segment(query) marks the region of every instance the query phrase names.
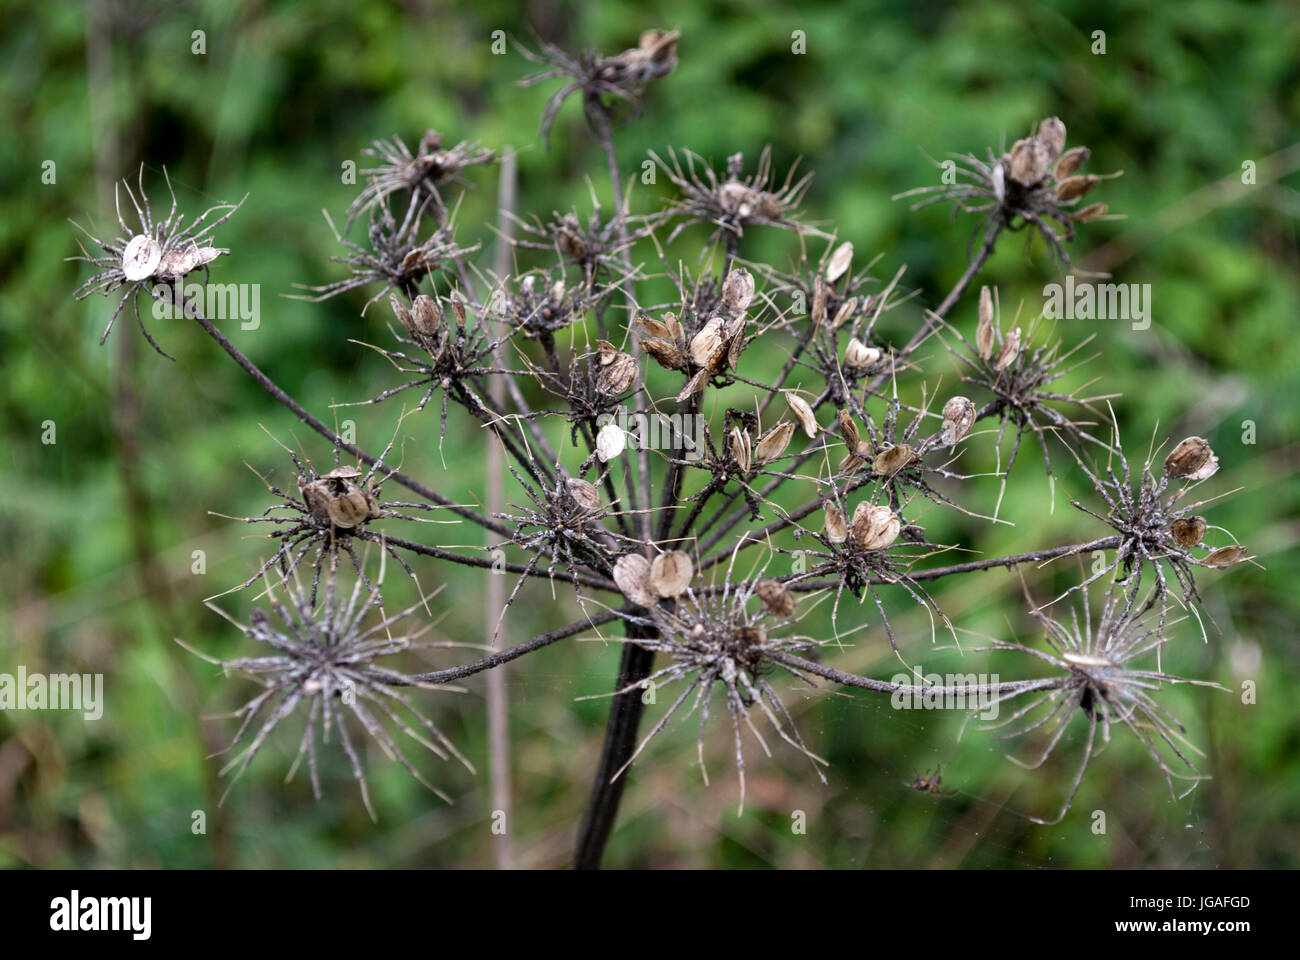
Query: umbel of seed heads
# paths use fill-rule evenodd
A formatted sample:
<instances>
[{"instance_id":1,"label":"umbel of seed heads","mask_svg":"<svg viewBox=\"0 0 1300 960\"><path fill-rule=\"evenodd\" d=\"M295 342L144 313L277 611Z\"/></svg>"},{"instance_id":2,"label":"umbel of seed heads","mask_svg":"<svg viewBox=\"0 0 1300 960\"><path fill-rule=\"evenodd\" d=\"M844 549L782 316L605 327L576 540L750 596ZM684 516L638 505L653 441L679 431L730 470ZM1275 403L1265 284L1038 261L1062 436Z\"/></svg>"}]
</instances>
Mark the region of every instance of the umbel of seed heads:
<instances>
[{"instance_id":1,"label":"umbel of seed heads","mask_svg":"<svg viewBox=\"0 0 1300 960\"><path fill-rule=\"evenodd\" d=\"M494 152L463 141L448 149L442 148L442 136L430 128L421 138L414 154L397 134L389 140L377 140L361 152L380 161L379 165L358 172L368 179L366 185L347 210L345 230L361 215L378 206L383 206L391 194L409 190L412 202L423 206L429 200L430 212L439 223L446 217L446 207L442 200L439 188L452 183L465 183L459 174L468 167L491 163L494 159Z\"/></svg>"}]
</instances>

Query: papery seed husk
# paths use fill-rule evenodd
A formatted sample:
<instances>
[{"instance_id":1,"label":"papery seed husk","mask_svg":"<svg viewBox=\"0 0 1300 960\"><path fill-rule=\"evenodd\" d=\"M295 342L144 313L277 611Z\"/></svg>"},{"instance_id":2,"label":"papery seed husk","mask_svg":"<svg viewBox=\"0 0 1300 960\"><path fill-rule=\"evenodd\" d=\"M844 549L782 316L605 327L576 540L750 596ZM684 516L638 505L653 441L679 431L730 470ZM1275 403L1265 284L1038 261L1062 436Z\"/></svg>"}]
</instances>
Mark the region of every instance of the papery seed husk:
<instances>
[{"instance_id":1,"label":"papery seed husk","mask_svg":"<svg viewBox=\"0 0 1300 960\"><path fill-rule=\"evenodd\" d=\"M995 366L996 371L1001 371L1012 365L1020 355L1021 339L1021 328L1015 328L1007 335Z\"/></svg>"},{"instance_id":2,"label":"papery seed husk","mask_svg":"<svg viewBox=\"0 0 1300 960\"><path fill-rule=\"evenodd\" d=\"M599 361L602 366L606 366L613 362L619 354L618 348L610 342L605 340L597 340L597 345L599 353Z\"/></svg>"},{"instance_id":3,"label":"papery seed husk","mask_svg":"<svg viewBox=\"0 0 1300 960\"><path fill-rule=\"evenodd\" d=\"M827 284L819 274L814 280L814 294L810 320L814 327L820 324L824 316L828 292Z\"/></svg>"},{"instance_id":4,"label":"papery seed husk","mask_svg":"<svg viewBox=\"0 0 1300 960\"><path fill-rule=\"evenodd\" d=\"M1246 559L1248 551L1246 547L1241 545L1233 545L1214 550L1202 560L1202 564L1211 567L1223 567L1233 565Z\"/></svg>"},{"instance_id":5,"label":"papery seed husk","mask_svg":"<svg viewBox=\"0 0 1300 960\"><path fill-rule=\"evenodd\" d=\"M824 524L823 531L827 539L832 542L843 542L848 536L848 527L843 512L832 502L827 501L824 506Z\"/></svg>"},{"instance_id":6,"label":"papery seed husk","mask_svg":"<svg viewBox=\"0 0 1300 960\"><path fill-rule=\"evenodd\" d=\"M755 293L755 281L749 271L743 268L736 268L729 272L724 282L722 292L722 300L725 307L733 317L744 312L752 301Z\"/></svg>"},{"instance_id":7,"label":"papery seed husk","mask_svg":"<svg viewBox=\"0 0 1300 960\"><path fill-rule=\"evenodd\" d=\"M901 529L901 521L888 506L880 505L873 506L863 502L855 512L851 531L855 540L864 550L878 550L886 548L896 540ZM866 511L861 510L865 505Z\"/></svg>"},{"instance_id":8,"label":"papery seed husk","mask_svg":"<svg viewBox=\"0 0 1300 960\"><path fill-rule=\"evenodd\" d=\"M1054 178L1059 182L1069 178L1089 159L1091 152L1087 146L1077 146L1063 153L1057 162L1054 172Z\"/></svg>"},{"instance_id":9,"label":"papery seed husk","mask_svg":"<svg viewBox=\"0 0 1300 960\"><path fill-rule=\"evenodd\" d=\"M842 435L850 451L855 451L860 441L860 431L848 410L843 408L838 411L837 417Z\"/></svg>"},{"instance_id":10,"label":"papery seed husk","mask_svg":"<svg viewBox=\"0 0 1300 960\"><path fill-rule=\"evenodd\" d=\"M408 333L414 333L415 329L410 311L395 293L389 293L389 301L395 316Z\"/></svg>"},{"instance_id":11,"label":"papery seed husk","mask_svg":"<svg viewBox=\"0 0 1300 960\"><path fill-rule=\"evenodd\" d=\"M966 437L974 423L976 411L973 402L963 396L954 396L943 407L943 424L941 434L942 443L946 446L951 446Z\"/></svg>"},{"instance_id":12,"label":"papery seed husk","mask_svg":"<svg viewBox=\"0 0 1300 960\"><path fill-rule=\"evenodd\" d=\"M458 291L453 289L451 292L451 303L457 326L463 328L466 324L466 312L465 301ZM441 323L441 314L439 311L438 319Z\"/></svg>"},{"instance_id":13,"label":"papery seed husk","mask_svg":"<svg viewBox=\"0 0 1300 960\"><path fill-rule=\"evenodd\" d=\"M597 455L603 463L620 455L626 447L626 435L623 429L614 423L608 423L597 433L596 444Z\"/></svg>"},{"instance_id":14,"label":"papery seed husk","mask_svg":"<svg viewBox=\"0 0 1300 960\"><path fill-rule=\"evenodd\" d=\"M690 346L691 359L697 366L709 370L716 370L726 348L726 342L723 335L724 321L722 317L712 317L692 339Z\"/></svg>"},{"instance_id":15,"label":"papery seed husk","mask_svg":"<svg viewBox=\"0 0 1300 960\"><path fill-rule=\"evenodd\" d=\"M844 366L852 370L866 370L878 363L881 359L882 353L879 348L869 347L856 338L851 338L845 350L844 359Z\"/></svg>"},{"instance_id":16,"label":"papery seed husk","mask_svg":"<svg viewBox=\"0 0 1300 960\"><path fill-rule=\"evenodd\" d=\"M859 301L858 297L851 297L843 303L837 312L832 322L830 329L833 331L839 329L852 315L857 308Z\"/></svg>"},{"instance_id":17,"label":"papery seed husk","mask_svg":"<svg viewBox=\"0 0 1300 960\"><path fill-rule=\"evenodd\" d=\"M133 237L125 247L122 257L122 271L127 280L133 282L143 280L154 275L162 259L162 249L159 243L146 233Z\"/></svg>"},{"instance_id":18,"label":"papery seed husk","mask_svg":"<svg viewBox=\"0 0 1300 960\"><path fill-rule=\"evenodd\" d=\"M678 549L659 554L654 561L651 569L650 588L660 597L669 598L678 596L686 590L693 575L693 565L689 554Z\"/></svg>"},{"instance_id":19,"label":"papery seed husk","mask_svg":"<svg viewBox=\"0 0 1300 960\"><path fill-rule=\"evenodd\" d=\"M818 431L818 425L812 408L807 401L790 391L786 391L785 396L788 405L809 438L815 438Z\"/></svg>"},{"instance_id":20,"label":"papery seed husk","mask_svg":"<svg viewBox=\"0 0 1300 960\"><path fill-rule=\"evenodd\" d=\"M980 291L978 315L979 319L976 335L976 346L981 359L986 361L991 357L995 342L994 309L993 295L990 286L983 286Z\"/></svg>"},{"instance_id":21,"label":"papery seed husk","mask_svg":"<svg viewBox=\"0 0 1300 960\"><path fill-rule=\"evenodd\" d=\"M681 343L683 336L683 331L680 323L675 313L671 312L666 312L663 317L663 322L669 331L669 338Z\"/></svg>"},{"instance_id":22,"label":"papery seed husk","mask_svg":"<svg viewBox=\"0 0 1300 960\"><path fill-rule=\"evenodd\" d=\"M552 301L557 304L563 301L566 289L566 285L564 279L558 279L553 284L550 291L550 296Z\"/></svg>"},{"instance_id":23,"label":"papery seed husk","mask_svg":"<svg viewBox=\"0 0 1300 960\"><path fill-rule=\"evenodd\" d=\"M1079 175L1070 177L1058 183L1054 193L1055 199L1059 202L1065 202L1082 196L1102 181L1097 175Z\"/></svg>"},{"instance_id":24,"label":"papery seed husk","mask_svg":"<svg viewBox=\"0 0 1300 960\"><path fill-rule=\"evenodd\" d=\"M727 339L727 366L733 370L738 369L738 362L741 354L746 344L745 331L745 319L742 313L735 321L724 326L724 333Z\"/></svg>"},{"instance_id":25,"label":"papery seed husk","mask_svg":"<svg viewBox=\"0 0 1300 960\"><path fill-rule=\"evenodd\" d=\"M355 528L370 517L370 506L363 492L354 484L349 484L349 488L341 495L329 500L327 509L330 519L336 527L347 529Z\"/></svg>"},{"instance_id":26,"label":"papery seed husk","mask_svg":"<svg viewBox=\"0 0 1300 960\"><path fill-rule=\"evenodd\" d=\"M841 461L837 468L837 474L850 474L855 473L863 467L867 462L865 458L856 453L848 453Z\"/></svg>"},{"instance_id":27,"label":"papery seed husk","mask_svg":"<svg viewBox=\"0 0 1300 960\"><path fill-rule=\"evenodd\" d=\"M668 340L649 336L641 341L641 346L660 366L670 370L675 370L681 367L685 358L676 344Z\"/></svg>"},{"instance_id":28,"label":"papery seed husk","mask_svg":"<svg viewBox=\"0 0 1300 960\"><path fill-rule=\"evenodd\" d=\"M826 282L833 284L839 279L850 269L854 252L854 248L852 242L844 242L833 253L826 270Z\"/></svg>"},{"instance_id":29,"label":"papery seed husk","mask_svg":"<svg viewBox=\"0 0 1300 960\"><path fill-rule=\"evenodd\" d=\"M630 601L639 606L648 607L654 605L655 599L650 587L652 567L650 561L640 554L625 554L616 560L613 571L613 578L621 593Z\"/></svg>"},{"instance_id":30,"label":"papery seed husk","mask_svg":"<svg viewBox=\"0 0 1300 960\"><path fill-rule=\"evenodd\" d=\"M1043 179L1055 159L1046 143L1036 138L1027 138L1015 142L1010 155L1009 173L1012 179L1027 187L1035 185Z\"/></svg>"},{"instance_id":31,"label":"papery seed husk","mask_svg":"<svg viewBox=\"0 0 1300 960\"><path fill-rule=\"evenodd\" d=\"M1073 214L1070 218L1075 222L1090 222L1099 219L1107 214L1108 210L1108 205L1103 203L1095 203L1081 209Z\"/></svg>"},{"instance_id":32,"label":"papery seed husk","mask_svg":"<svg viewBox=\"0 0 1300 960\"><path fill-rule=\"evenodd\" d=\"M566 481L567 489L576 503L585 510L598 510L601 506L601 500L599 492L596 486L589 482L578 478L571 478Z\"/></svg>"},{"instance_id":33,"label":"papery seed husk","mask_svg":"<svg viewBox=\"0 0 1300 960\"><path fill-rule=\"evenodd\" d=\"M1179 547L1186 550L1200 543L1203 538L1207 528L1207 523L1204 517L1198 516L1177 519L1171 524L1170 532Z\"/></svg>"},{"instance_id":34,"label":"papery seed husk","mask_svg":"<svg viewBox=\"0 0 1300 960\"><path fill-rule=\"evenodd\" d=\"M598 382L598 387L607 394L616 395L622 394L632 387L635 382L638 371L638 365L636 359L628 353L616 352L607 366L602 369Z\"/></svg>"},{"instance_id":35,"label":"papery seed husk","mask_svg":"<svg viewBox=\"0 0 1300 960\"><path fill-rule=\"evenodd\" d=\"M795 423L791 421L782 421L766 433L754 447L753 455L755 464L763 464L780 457L788 447L795 429Z\"/></svg>"},{"instance_id":36,"label":"papery seed husk","mask_svg":"<svg viewBox=\"0 0 1300 960\"><path fill-rule=\"evenodd\" d=\"M670 339L672 335L667 325L659 321L644 315L638 317L637 322L641 332L648 337L663 339Z\"/></svg>"},{"instance_id":37,"label":"papery seed husk","mask_svg":"<svg viewBox=\"0 0 1300 960\"><path fill-rule=\"evenodd\" d=\"M895 475L914 460L913 448L909 444L903 443L891 447L879 453L873 461L873 472L878 475L887 477Z\"/></svg>"},{"instance_id":38,"label":"papery seed husk","mask_svg":"<svg viewBox=\"0 0 1300 960\"><path fill-rule=\"evenodd\" d=\"M782 583L774 579L768 579L757 583L756 592L769 613L777 617L786 618L792 616L796 609L796 601L791 591Z\"/></svg>"},{"instance_id":39,"label":"papery seed husk","mask_svg":"<svg viewBox=\"0 0 1300 960\"><path fill-rule=\"evenodd\" d=\"M411 313L414 326L416 332L426 337L435 337L441 326L443 318L442 313L436 301L428 295L420 294L415 298Z\"/></svg>"},{"instance_id":40,"label":"papery seed husk","mask_svg":"<svg viewBox=\"0 0 1300 960\"><path fill-rule=\"evenodd\" d=\"M1172 478L1194 480L1204 480L1218 471L1219 463L1208 442L1203 438L1194 436L1183 439L1171 452L1166 459L1164 466L1165 474Z\"/></svg>"},{"instance_id":41,"label":"papery seed husk","mask_svg":"<svg viewBox=\"0 0 1300 960\"><path fill-rule=\"evenodd\" d=\"M1055 162L1064 149L1067 134L1065 124L1058 117L1049 117L1041 122L1036 137L1046 146L1051 162Z\"/></svg>"},{"instance_id":42,"label":"papery seed husk","mask_svg":"<svg viewBox=\"0 0 1300 960\"><path fill-rule=\"evenodd\" d=\"M712 375L712 371L706 368L699 371L690 378L676 397L677 402L682 402L695 393L703 389Z\"/></svg>"},{"instance_id":43,"label":"papery seed husk","mask_svg":"<svg viewBox=\"0 0 1300 960\"><path fill-rule=\"evenodd\" d=\"M739 470L743 474L748 474L752 465L752 442L748 432L739 427L733 427L730 436L730 450Z\"/></svg>"}]
</instances>

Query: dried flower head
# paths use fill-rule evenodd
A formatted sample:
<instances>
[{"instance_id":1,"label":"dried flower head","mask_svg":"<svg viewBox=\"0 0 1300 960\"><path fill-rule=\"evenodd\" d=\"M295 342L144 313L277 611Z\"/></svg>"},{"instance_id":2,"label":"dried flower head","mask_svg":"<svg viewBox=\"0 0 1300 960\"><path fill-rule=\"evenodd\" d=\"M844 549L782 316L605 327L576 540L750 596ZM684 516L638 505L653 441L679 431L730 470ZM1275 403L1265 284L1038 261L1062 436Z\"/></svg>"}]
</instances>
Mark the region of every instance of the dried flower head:
<instances>
[{"instance_id":1,"label":"dried flower head","mask_svg":"<svg viewBox=\"0 0 1300 960\"><path fill-rule=\"evenodd\" d=\"M438 188L451 183L464 183L461 173L468 167L490 163L494 158L493 151L463 141L448 149L443 149L441 134L430 129L420 138L415 154L396 134L389 140L375 140L363 153L380 161L378 166L360 170L360 174L368 179L365 186L347 210L345 233L357 217L378 206L384 206L389 197L397 192L409 191L411 204L427 208L437 221L442 221L447 211Z\"/></svg>"}]
</instances>

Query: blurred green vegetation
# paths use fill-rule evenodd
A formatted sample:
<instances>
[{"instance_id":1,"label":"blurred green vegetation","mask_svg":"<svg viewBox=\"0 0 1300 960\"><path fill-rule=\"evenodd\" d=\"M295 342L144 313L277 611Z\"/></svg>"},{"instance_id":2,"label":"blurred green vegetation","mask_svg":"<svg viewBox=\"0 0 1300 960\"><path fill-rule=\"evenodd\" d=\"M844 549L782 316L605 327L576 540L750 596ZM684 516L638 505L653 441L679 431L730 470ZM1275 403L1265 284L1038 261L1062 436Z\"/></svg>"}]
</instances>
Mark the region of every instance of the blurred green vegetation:
<instances>
[{"instance_id":1,"label":"blurred green vegetation","mask_svg":"<svg viewBox=\"0 0 1300 960\"><path fill-rule=\"evenodd\" d=\"M239 347L318 416L393 384L387 362L348 340L384 341L384 310L359 315L370 290L315 305L276 295L343 276L322 207L337 218L354 194L339 172L372 139L397 134L412 144L425 129L519 152L520 213L589 208L588 175L608 208L608 183L575 101L561 110L548 153L537 140L538 114L555 85L518 89L529 63L490 52L493 29L530 43L532 29L567 48L623 49L651 25L681 29L680 67L649 90L643 114L617 131L620 165L631 175L651 151L689 147L715 164L771 143L778 172L798 159L816 172L804 217L830 224L887 278L902 265L918 298L889 316L888 331L904 337L962 273L972 221L937 207L914 213L891 195L935 180L929 158L1005 145L1054 113L1093 151L1089 171L1124 170L1097 195L1127 219L1088 224L1070 249L1075 262L1154 289L1153 326L1136 332L1124 321L1066 321L1067 340L1095 333L1099 357L1070 381L1110 392L1130 451L1141 457L1151 437L1207 436L1222 459L1211 493L1241 488L1208 515L1251 547L1261 564L1201 575L1211 640L1185 622L1163 666L1234 690L1176 689L1166 693L1213 778L1184 801L1171 801L1158 771L1125 732L1093 762L1070 816L1060 827L1034 827L1017 811L1054 812L1075 772L1083 724L1043 769L1027 773L1004 760L1004 747L948 714L896 712L879 696L791 692L791 709L811 747L831 762L826 786L783 744L767 759L749 742L749 806L739 818L729 733L717 724L706 741L712 784L699 780L692 723L670 726L634 767L606 862L616 866L987 867L1296 866L1300 861L1300 733L1296 524L1300 365L1296 150L1275 181L1270 158L1300 142L1300 22L1292 5L1199 0L1160 5L1073 0L1052 4L632 2L229 2L0 5L3 214L0 219L1 478L0 670L104 672L106 709L100 722L60 713L0 713L0 866L481 866L493 863L482 678L421 700L480 769L477 778L447 764L431 774L457 802L448 808L373 750L368 762L380 820L372 825L340 757L328 757L325 800L316 804L304 777L282 784L298 736L277 734L220 810L210 754L234 732L228 712L250 686L181 651L173 636L220 657L248 652L237 634L200 601L247 577L265 551L233 517L261 512L265 490L243 463L285 481L290 464L265 431L323 461L329 451L195 329L163 321L150 326L176 364L155 356L124 313L105 347L97 345L111 302L69 296L86 275L68 219L111 224L111 182L139 168L157 206L165 165L185 211L252 194L216 239L234 252L214 266L214 280L262 284L261 328L226 330ZM514 852L523 867L566 863L599 754L607 701L574 699L610 690L619 647L566 641L510 665ZM995 555L1102 535L1063 495L1089 499L1079 475L1063 469L1053 514L1037 448L1027 443L1005 495L1006 528L934 511L925 516L931 537ZM483 496L483 441L479 428L453 410L442 467L433 412L404 423L405 469L463 503ZM980 635L1032 637L1018 578L999 570L936 585L935 598L970 643ZM438 585L436 638L483 642L483 574L440 564L418 567L425 589ZM1037 304L1056 273L1043 248L1007 235L981 279L998 284L1004 311ZM1021 673L1014 659L931 649L926 614L899 602L890 608L911 660L932 671ZM491 265L497 184L491 168L478 168L460 210L458 240L483 243L480 266ZM540 583L527 589L507 624L512 642L571 621L577 607ZM831 662L886 679L901 668L874 625ZM381 448L396 427L394 407L349 410L362 446ZM742 256L785 266L798 249L790 233L747 235ZM906 780L940 763L951 799L907 791ZM989 513L998 483L972 480L962 502ZM478 529L431 526L435 542L482 544ZM634 210L657 210L668 190L635 185ZM1071 572L1025 571L1040 599ZM956 374L935 345L925 372L952 387ZM785 356L777 347L746 362L774 373ZM974 329L973 294L952 315L962 330ZM993 469L992 451L972 446L971 473ZM852 625L872 611L845 602L839 623ZM1258 705L1240 703L1241 681L1258 682ZM810 633L829 630L825 604L806 622ZM1243 162L1262 172L1257 185L1240 191ZM222 599L223 609L246 615L247 594ZM792 810L808 813L807 835L791 832ZM1094 809L1109 814L1104 837L1090 831ZM194 810L207 812L208 834L190 833ZM191 574L193 550L206 552L206 575ZM192 31L204 30L206 54L192 54ZM446 666L473 655L464 651L430 657ZM41 443L44 421L56 424L57 444ZM806 54L792 54L792 32L804 31ZM1106 54L1093 54L1093 31L1105 31Z\"/></svg>"}]
</instances>

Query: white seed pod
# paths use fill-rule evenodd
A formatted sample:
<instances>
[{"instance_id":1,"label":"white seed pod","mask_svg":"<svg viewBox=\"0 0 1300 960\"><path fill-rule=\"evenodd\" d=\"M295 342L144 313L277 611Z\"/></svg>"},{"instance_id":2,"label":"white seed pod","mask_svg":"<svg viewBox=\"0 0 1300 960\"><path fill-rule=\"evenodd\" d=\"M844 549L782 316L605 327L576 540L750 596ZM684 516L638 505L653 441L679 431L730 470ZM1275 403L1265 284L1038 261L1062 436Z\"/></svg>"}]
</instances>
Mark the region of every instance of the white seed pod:
<instances>
[{"instance_id":1,"label":"white seed pod","mask_svg":"<svg viewBox=\"0 0 1300 960\"><path fill-rule=\"evenodd\" d=\"M1207 523L1204 517L1198 516L1177 519L1171 524L1170 531L1173 538L1179 547L1186 550L1200 543L1207 529Z\"/></svg>"},{"instance_id":2,"label":"white seed pod","mask_svg":"<svg viewBox=\"0 0 1300 960\"><path fill-rule=\"evenodd\" d=\"M563 301L566 290L565 280L561 279L557 279L553 284L550 291L550 298L553 303L558 304Z\"/></svg>"},{"instance_id":3,"label":"white seed pod","mask_svg":"<svg viewBox=\"0 0 1300 960\"><path fill-rule=\"evenodd\" d=\"M755 281L749 271L743 268L735 268L729 272L723 284L722 293L722 302L730 315L737 316L745 312L752 301L755 294Z\"/></svg>"},{"instance_id":4,"label":"white seed pod","mask_svg":"<svg viewBox=\"0 0 1300 960\"><path fill-rule=\"evenodd\" d=\"M426 337L436 336L442 324L443 316L440 308L435 300L430 296L422 294L415 298L411 312L416 332Z\"/></svg>"},{"instance_id":5,"label":"white seed pod","mask_svg":"<svg viewBox=\"0 0 1300 960\"><path fill-rule=\"evenodd\" d=\"M976 337L976 347L981 359L987 361L992 355L995 342L994 311L994 304L992 290L987 286L982 286L979 297L978 322Z\"/></svg>"},{"instance_id":6,"label":"white seed pod","mask_svg":"<svg viewBox=\"0 0 1300 960\"><path fill-rule=\"evenodd\" d=\"M952 446L967 435L974 423L976 411L973 402L963 396L955 396L946 403L943 409L943 423L941 433L941 440L944 446Z\"/></svg>"},{"instance_id":7,"label":"white seed pod","mask_svg":"<svg viewBox=\"0 0 1300 960\"><path fill-rule=\"evenodd\" d=\"M1091 152L1087 146L1077 146L1063 153L1057 162L1054 171L1054 178L1059 182L1069 178L1089 159Z\"/></svg>"},{"instance_id":8,"label":"white seed pod","mask_svg":"<svg viewBox=\"0 0 1300 960\"><path fill-rule=\"evenodd\" d=\"M839 279L850 269L854 252L854 248L852 242L843 242L835 251L830 259L825 274L827 282L833 284Z\"/></svg>"},{"instance_id":9,"label":"white seed pod","mask_svg":"<svg viewBox=\"0 0 1300 960\"><path fill-rule=\"evenodd\" d=\"M1006 199L1006 166L1004 160L999 160L993 167L991 175L991 182L996 200L1001 203Z\"/></svg>"},{"instance_id":10,"label":"white seed pod","mask_svg":"<svg viewBox=\"0 0 1300 960\"><path fill-rule=\"evenodd\" d=\"M823 530L827 540L837 543L845 541L848 535L848 527L843 513L833 502L827 501L824 505L824 523Z\"/></svg>"},{"instance_id":11,"label":"white seed pod","mask_svg":"<svg viewBox=\"0 0 1300 960\"><path fill-rule=\"evenodd\" d=\"M765 434L754 447L753 456L755 464L763 464L782 456L789 445L795 429L795 423L791 421L782 421Z\"/></svg>"},{"instance_id":12,"label":"white seed pod","mask_svg":"<svg viewBox=\"0 0 1300 960\"><path fill-rule=\"evenodd\" d=\"M623 429L615 423L608 423L597 433L596 444L596 451L601 462L606 462L619 456L626 447L626 435Z\"/></svg>"},{"instance_id":13,"label":"white seed pod","mask_svg":"<svg viewBox=\"0 0 1300 960\"><path fill-rule=\"evenodd\" d=\"M769 613L776 617L787 618L793 615L796 609L796 601L791 591L782 583L773 579L762 580L757 586L756 592Z\"/></svg>"},{"instance_id":14,"label":"white seed pod","mask_svg":"<svg viewBox=\"0 0 1300 960\"><path fill-rule=\"evenodd\" d=\"M843 360L844 366L852 370L866 370L877 364L882 356L882 351L878 348L867 346L855 337L851 339L846 347Z\"/></svg>"},{"instance_id":15,"label":"white seed pod","mask_svg":"<svg viewBox=\"0 0 1300 960\"><path fill-rule=\"evenodd\" d=\"M578 478L569 478L566 483L569 494L582 509L592 511L599 510L602 505L600 494L596 486L589 482Z\"/></svg>"},{"instance_id":16,"label":"white seed pod","mask_svg":"<svg viewBox=\"0 0 1300 960\"><path fill-rule=\"evenodd\" d=\"M673 550L658 554L651 567L650 588L659 597L669 598L678 596L686 590L693 576L693 564L690 557L685 551Z\"/></svg>"},{"instance_id":17,"label":"white seed pod","mask_svg":"<svg viewBox=\"0 0 1300 960\"><path fill-rule=\"evenodd\" d=\"M854 539L864 550L878 550L886 548L896 540L901 530L901 520L886 505L871 505L864 501L855 509L851 532Z\"/></svg>"},{"instance_id":18,"label":"white seed pod","mask_svg":"<svg viewBox=\"0 0 1300 960\"><path fill-rule=\"evenodd\" d=\"M714 317L707 321L703 328L693 337L690 346L691 359L696 365L706 370L716 370L726 350L727 344L724 334L724 318Z\"/></svg>"},{"instance_id":19,"label":"white seed pod","mask_svg":"<svg viewBox=\"0 0 1300 960\"><path fill-rule=\"evenodd\" d=\"M838 413L837 417L841 433L851 454L856 452L860 442L860 430L847 409L841 408Z\"/></svg>"},{"instance_id":20,"label":"white seed pod","mask_svg":"<svg viewBox=\"0 0 1300 960\"><path fill-rule=\"evenodd\" d=\"M1233 545L1214 550L1201 561L1205 566L1216 567L1225 567L1241 562L1247 558L1247 548L1242 545Z\"/></svg>"},{"instance_id":21,"label":"white seed pod","mask_svg":"<svg viewBox=\"0 0 1300 960\"><path fill-rule=\"evenodd\" d=\"M796 394L790 391L786 391L785 396L788 406L809 438L815 438L818 431L818 425L812 408L808 402Z\"/></svg>"},{"instance_id":22,"label":"white seed pod","mask_svg":"<svg viewBox=\"0 0 1300 960\"><path fill-rule=\"evenodd\" d=\"M839 329L853 314L856 310L859 302L859 297L851 297L843 303L837 312L829 328L833 331Z\"/></svg>"},{"instance_id":23,"label":"white seed pod","mask_svg":"<svg viewBox=\"0 0 1300 960\"><path fill-rule=\"evenodd\" d=\"M625 554L616 561L613 570L613 578L621 593L630 601L638 606L649 607L655 603L655 597L650 588L652 567L650 561L641 554Z\"/></svg>"},{"instance_id":24,"label":"white seed pod","mask_svg":"<svg viewBox=\"0 0 1300 960\"><path fill-rule=\"evenodd\" d=\"M1021 343L1021 330L1017 327L1010 332L1005 339L1002 348L995 365L995 370L1002 371L1014 364L1020 353Z\"/></svg>"},{"instance_id":25,"label":"white seed pod","mask_svg":"<svg viewBox=\"0 0 1300 960\"><path fill-rule=\"evenodd\" d=\"M1218 471L1219 463L1208 442L1204 438L1193 436L1185 439L1179 443L1167 457L1164 466L1165 474L1171 478L1197 481L1207 479Z\"/></svg>"},{"instance_id":26,"label":"white seed pod","mask_svg":"<svg viewBox=\"0 0 1300 960\"><path fill-rule=\"evenodd\" d=\"M739 470L743 474L748 474L752 466L752 441L748 432L739 427L733 427L729 439L731 452Z\"/></svg>"},{"instance_id":27,"label":"white seed pod","mask_svg":"<svg viewBox=\"0 0 1300 960\"><path fill-rule=\"evenodd\" d=\"M874 473L880 476L891 477L913 462L916 458L912 447L905 442L891 447L881 452L874 458L872 466Z\"/></svg>"},{"instance_id":28,"label":"white seed pod","mask_svg":"<svg viewBox=\"0 0 1300 960\"><path fill-rule=\"evenodd\" d=\"M638 365L634 356L616 350L607 364L603 366L597 379L597 387L603 393L616 396L626 392L635 382L638 371ZM605 360L602 353L602 364Z\"/></svg>"},{"instance_id":29,"label":"white seed pod","mask_svg":"<svg viewBox=\"0 0 1300 960\"><path fill-rule=\"evenodd\" d=\"M122 269L126 279L132 282L144 280L154 275L162 259L162 250L157 241L147 234L141 234L132 238L124 249L122 260Z\"/></svg>"}]
</instances>

